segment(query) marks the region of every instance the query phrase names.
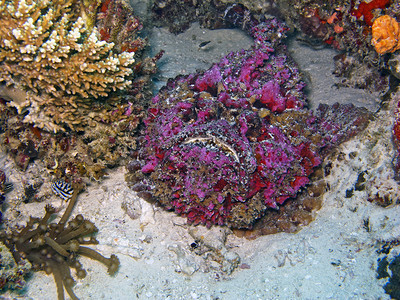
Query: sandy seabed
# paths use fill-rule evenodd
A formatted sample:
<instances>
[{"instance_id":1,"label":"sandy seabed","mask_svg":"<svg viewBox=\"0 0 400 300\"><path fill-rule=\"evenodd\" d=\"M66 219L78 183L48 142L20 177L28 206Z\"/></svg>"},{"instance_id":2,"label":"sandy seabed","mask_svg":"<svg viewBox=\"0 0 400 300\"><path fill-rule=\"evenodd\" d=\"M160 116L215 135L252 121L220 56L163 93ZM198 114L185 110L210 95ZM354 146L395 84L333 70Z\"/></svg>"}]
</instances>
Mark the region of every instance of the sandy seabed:
<instances>
[{"instance_id":1,"label":"sandy seabed","mask_svg":"<svg viewBox=\"0 0 400 300\"><path fill-rule=\"evenodd\" d=\"M100 243L93 247L107 257L115 253L121 261L121 267L115 276L109 277L104 266L84 257L80 259L87 271L87 277L77 281L74 290L80 299L389 299L382 287L388 279L376 280L379 241L400 238L400 205L383 208L367 201L369 193L378 187L396 195L397 186L392 180L391 163L395 153L391 141L392 115L383 110L364 132L339 147L343 160L333 161L331 173L326 180L330 188L324 196L323 205L312 223L295 234L281 233L248 240L234 236L229 229L218 227L207 229L202 226L188 226L185 219L155 207L139 198L128 188L124 178L125 168L121 167L110 171L106 179L99 183L93 182L85 192L79 195L73 214L82 214L95 223L99 230L97 237ZM249 47L253 41L243 33L235 30L203 30L196 24L179 36L170 35L164 28L153 29L150 40L155 54L161 49L167 50L160 63L160 73L155 80L156 87L160 88L168 78L206 68L228 52ZM311 108L319 103L350 102L376 111L379 96L348 88L337 89L332 85L338 80L332 76L334 49L314 50L301 45L293 39L290 45L291 52L308 79ZM12 223L24 224L30 215L42 217L46 203L61 206L61 200L55 196L42 203L23 204L21 199L24 183L46 169L39 161L31 164L25 173L18 171L9 157L4 152L0 154L0 163L8 178L14 185L14 190L6 195L7 207L5 217ZM8 292L0 296L5 298L32 299L57 299L56 288L52 277L40 271L29 280L25 294L19 295ZM352 197L346 198L345 191L354 187L358 176L362 171L368 171L367 188L363 191L355 191ZM207 248L202 254L191 244L202 237ZM49 176L45 173L43 189L50 187ZM399 254L400 248L393 248L391 256ZM210 41L205 48L198 45L205 41ZM369 227L365 227L365 220L369 220Z\"/></svg>"}]
</instances>

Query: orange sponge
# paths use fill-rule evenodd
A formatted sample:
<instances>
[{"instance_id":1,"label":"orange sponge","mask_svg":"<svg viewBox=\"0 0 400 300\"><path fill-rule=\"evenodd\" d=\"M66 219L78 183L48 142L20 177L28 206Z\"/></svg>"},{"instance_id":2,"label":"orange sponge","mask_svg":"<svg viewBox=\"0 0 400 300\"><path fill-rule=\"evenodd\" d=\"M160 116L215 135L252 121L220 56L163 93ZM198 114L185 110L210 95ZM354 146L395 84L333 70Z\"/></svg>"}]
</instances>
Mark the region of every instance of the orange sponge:
<instances>
[{"instance_id":1,"label":"orange sponge","mask_svg":"<svg viewBox=\"0 0 400 300\"><path fill-rule=\"evenodd\" d=\"M400 49L400 24L393 18L387 15L383 15L374 21L372 27L372 43L375 47L376 51L380 54L390 53Z\"/></svg>"}]
</instances>

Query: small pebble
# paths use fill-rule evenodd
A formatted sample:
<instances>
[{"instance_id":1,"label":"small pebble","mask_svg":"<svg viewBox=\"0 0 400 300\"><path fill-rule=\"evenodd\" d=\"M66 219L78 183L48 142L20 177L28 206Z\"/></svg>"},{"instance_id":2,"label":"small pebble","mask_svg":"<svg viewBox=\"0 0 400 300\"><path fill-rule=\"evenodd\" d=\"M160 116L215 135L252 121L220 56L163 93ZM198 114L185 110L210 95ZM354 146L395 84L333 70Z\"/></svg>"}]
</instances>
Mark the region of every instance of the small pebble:
<instances>
[{"instance_id":1,"label":"small pebble","mask_svg":"<svg viewBox=\"0 0 400 300\"><path fill-rule=\"evenodd\" d=\"M242 263L239 267L241 268L239 269L250 269L250 265L246 263Z\"/></svg>"}]
</instances>

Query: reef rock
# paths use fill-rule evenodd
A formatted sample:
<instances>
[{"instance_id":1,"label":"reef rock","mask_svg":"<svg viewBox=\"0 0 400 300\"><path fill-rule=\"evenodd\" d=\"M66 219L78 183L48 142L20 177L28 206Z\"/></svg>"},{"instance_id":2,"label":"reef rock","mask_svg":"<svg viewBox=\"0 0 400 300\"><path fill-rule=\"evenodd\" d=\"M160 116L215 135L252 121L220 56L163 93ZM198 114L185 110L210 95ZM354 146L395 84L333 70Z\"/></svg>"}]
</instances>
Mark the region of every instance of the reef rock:
<instances>
[{"instance_id":1,"label":"reef rock","mask_svg":"<svg viewBox=\"0 0 400 300\"><path fill-rule=\"evenodd\" d=\"M242 7L234 7L225 15L236 24L248 28L255 42L251 49L229 54L206 71L186 76L179 76L168 83L152 101L145 123L145 135L137 159L128 165L127 181L138 194L146 199L156 201L165 208L186 217L190 224L227 225L233 228L249 228L270 209L276 209L309 183L309 176L322 161L328 150L352 136L367 125L370 115L367 110L349 105L320 106L315 113L308 109L300 74L282 42L288 28L273 18L258 24L254 20L241 18Z\"/></svg>"}]
</instances>

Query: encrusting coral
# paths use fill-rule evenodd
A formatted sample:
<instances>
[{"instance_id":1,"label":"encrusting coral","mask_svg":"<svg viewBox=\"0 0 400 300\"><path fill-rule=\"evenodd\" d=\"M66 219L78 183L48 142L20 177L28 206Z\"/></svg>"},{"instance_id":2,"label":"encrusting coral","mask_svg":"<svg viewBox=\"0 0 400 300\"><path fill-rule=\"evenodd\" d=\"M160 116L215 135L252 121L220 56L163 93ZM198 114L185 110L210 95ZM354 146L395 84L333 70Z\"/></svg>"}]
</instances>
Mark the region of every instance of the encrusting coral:
<instances>
[{"instance_id":1,"label":"encrusting coral","mask_svg":"<svg viewBox=\"0 0 400 300\"><path fill-rule=\"evenodd\" d=\"M64 299L64 289L66 290L71 299L78 299L72 289L75 282L71 274L71 269L75 269L77 278L83 278L87 275L82 265L78 260L79 255L86 256L102 263L108 268L108 272L111 276L116 273L119 267L119 259L113 254L109 259L94 250L82 245L94 244L98 243L93 234L98 231L94 224L90 221L85 219L82 215L78 215L67 223L77 199L78 189L75 190L63 215L57 223L49 222L50 219L55 212L55 208L49 205L45 207L46 212L43 218L37 218L31 217L25 226L1 232L0 238L13 254L16 264L27 259L32 265L33 270L38 271L44 270L47 274L53 274L55 282L57 287L58 299Z\"/></svg>"},{"instance_id":2,"label":"encrusting coral","mask_svg":"<svg viewBox=\"0 0 400 300\"><path fill-rule=\"evenodd\" d=\"M52 131L63 130L65 125L73 129L84 126L93 118L92 102L101 97L107 96L110 92L124 89L131 84L129 77L132 72L131 66L134 62L134 52L123 52L116 55L113 51L114 44L100 40L100 35L96 27L91 25L94 21L92 16L88 17L87 6L81 5L81 1L71 0L65 1L55 0L51 1L45 0L0 0L0 20L2 24L0 32L0 95L7 100L10 100L9 105L16 107L18 112L29 111L25 118L26 122L34 123L38 127ZM98 1L92 1L95 8L99 5Z\"/></svg>"}]
</instances>

